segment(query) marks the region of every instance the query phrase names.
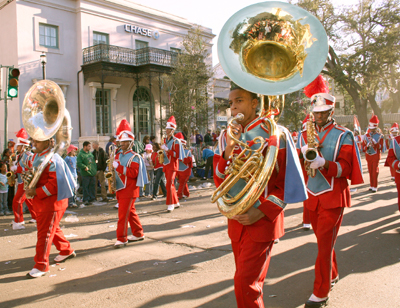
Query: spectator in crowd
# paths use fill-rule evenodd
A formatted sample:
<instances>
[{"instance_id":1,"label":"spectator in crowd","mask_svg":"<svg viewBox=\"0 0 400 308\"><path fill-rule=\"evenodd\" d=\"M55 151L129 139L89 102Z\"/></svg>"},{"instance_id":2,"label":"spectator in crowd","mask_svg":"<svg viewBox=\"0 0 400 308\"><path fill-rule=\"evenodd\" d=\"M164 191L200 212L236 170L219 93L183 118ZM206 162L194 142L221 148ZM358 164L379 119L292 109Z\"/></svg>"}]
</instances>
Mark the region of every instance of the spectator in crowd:
<instances>
[{"instance_id":1,"label":"spectator in crowd","mask_svg":"<svg viewBox=\"0 0 400 308\"><path fill-rule=\"evenodd\" d=\"M111 138L110 136L109 142L106 144L105 149L107 156L111 155L110 154L110 147L111 145L115 145L116 147L116 139L113 135Z\"/></svg>"},{"instance_id":2,"label":"spectator in crowd","mask_svg":"<svg viewBox=\"0 0 400 308\"><path fill-rule=\"evenodd\" d=\"M156 136L150 136L150 143L153 144L156 142Z\"/></svg>"},{"instance_id":3,"label":"spectator in crowd","mask_svg":"<svg viewBox=\"0 0 400 308\"><path fill-rule=\"evenodd\" d=\"M7 170L10 170L12 163L13 157L15 161L15 154L12 154L11 150L8 148L4 150L2 156L2 161L6 164ZM8 192L7 196L8 208L11 213L12 211L12 205L14 197L15 192L14 189L14 185L8 185ZM13 144L15 144L14 141Z\"/></svg>"},{"instance_id":4,"label":"spectator in crowd","mask_svg":"<svg viewBox=\"0 0 400 308\"><path fill-rule=\"evenodd\" d=\"M193 133L190 138L190 142L191 146L195 146L196 144L196 135L197 134Z\"/></svg>"},{"instance_id":5,"label":"spectator in crowd","mask_svg":"<svg viewBox=\"0 0 400 308\"><path fill-rule=\"evenodd\" d=\"M76 171L77 166L77 162L76 153L78 149L75 145L70 145L67 149L67 156L65 157L65 161L68 166L71 173L76 183L77 181L77 169ZM72 207L73 208L77 207L76 200L76 189L74 189L73 194L73 196L68 199L68 207Z\"/></svg>"},{"instance_id":6,"label":"spectator in crowd","mask_svg":"<svg viewBox=\"0 0 400 308\"><path fill-rule=\"evenodd\" d=\"M214 152L208 148L206 147L203 148L202 157L203 161L206 161L205 170L205 174L202 180L206 180L208 177L209 171L211 168L211 177L213 177L213 160Z\"/></svg>"},{"instance_id":7,"label":"spectator in crowd","mask_svg":"<svg viewBox=\"0 0 400 308\"><path fill-rule=\"evenodd\" d=\"M212 136L211 133L211 129L207 129L207 132L205 136L204 137L204 141L205 145L210 146L214 145L213 144Z\"/></svg>"},{"instance_id":8,"label":"spectator in crowd","mask_svg":"<svg viewBox=\"0 0 400 308\"><path fill-rule=\"evenodd\" d=\"M95 178L97 171L97 166L93 154L90 152L91 148L91 144L88 140L83 143L83 147L80 151L77 157L77 165L80 170L82 181L83 197L83 201L85 205L89 205L95 200L96 188L95 182Z\"/></svg>"},{"instance_id":9,"label":"spectator in crowd","mask_svg":"<svg viewBox=\"0 0 400 308\"><path fill-rule=\"evenodd\" d=\"M0 216L9 215L13 214L9 211L8 204L8 184L6 174L8 169L7 168L7 164L4 162L0 162Z\"/></svg>"},{"instance_id":10,"label":"spectator in crowd","mask_svg":"<svg viewBox=\"0 0 400 308\"><path fill-rule=\"evenodd\" d=\"M145 148L145 152L142 154L144 160L147 172L149 182L150 183L146 184L145 190L145 194L143 194L147 197L151 197L153 192L154 171L154 167L152 159L153 146L150 144L146 144Z\"/></svg>"},{"instance_id":11,"label":"spectator in crowd","mask_svg":"<svg viewBox=\"0 0 400 308\"><path fill-rule=\"evenodd\" d=\"M92 153L94 157L97 168L97 170L95 178L95 185L96 189L95 191L95 195L97 195L97 192L98 184L100 181L102 202L108 202L107 195L105 176L105 171L107 167L107 158L106 153L103 148L99 147L99 145L98 141L94 141L93 144L93 151Z\"/></svg>"},{"instance_id":12,"label":"spectator in crowd","mask_svg":"<svg viewBox=\"0 0 400 308\"><path fill-rule=\"evenodd\" d=\"M217 137L218 137L215 131L214 133L213 131L212 135L213 145L215 145L217 141Z\"/></svg>"},{"instance_id":13,"label":"spectator in crowd","mask_svg":"<svg viewBox=\"0 0 400 308\"><path fill-rule=\"evenodd\" d=\"M202 147L203 143L203 136L200 134L198 129L195 130L196 136L196 146L200 149Z\"/></svg>"},{"instance_id":14,"label":"spectator in crowd","mask_svg":"<svg viewBox=\"0 0 400 308\"><path fill-rule=\"evenodd\" d=\"M13 154L15 150L14 151L15 141L14 143L13 139L10 139L8 142L8 149L10 150L11 154Z\"/></svg>"},{"instance_id":15,"label":"spectator in crowd","mask_svg":"<svg viewBox=\"0 0 400 308\"><path fill-rule=\"evenodd\" d=\"M144 146L145 146L150 143L150 137L151 136L147 135L143 137L143 142Z\"/></svg>"},{"instance_id":16,"label":"spectator in crowd","mask_svg":"<svg viewBox=\"0 0 400 308\"><path fill-rule=\"evenodd\" d=\"M153 189L153 200L156 200L157 198L158 191L160 186L163 193L163 197L166 197L167 193L165 185L165 176L163 170L163 164L160 163L158 157L158 156L157 152L162 149L161 148L159 143L155 143L153 146L152 160L154 168L154 175L155 177Z\"/></svg>"}]
</instances>

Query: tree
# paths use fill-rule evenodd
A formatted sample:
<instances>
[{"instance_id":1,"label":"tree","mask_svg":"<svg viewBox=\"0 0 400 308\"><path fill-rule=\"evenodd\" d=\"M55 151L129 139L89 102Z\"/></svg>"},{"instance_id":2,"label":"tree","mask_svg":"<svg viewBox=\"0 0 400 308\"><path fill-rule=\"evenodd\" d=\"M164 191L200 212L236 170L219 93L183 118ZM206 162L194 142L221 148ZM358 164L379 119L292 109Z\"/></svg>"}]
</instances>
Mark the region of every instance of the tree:
<instances>
[{"instance_id":1,"label":"tree","mask_svg":"<svg viewBox=\"0 0 400 308\"><path fill-rule=\"evenodd\" d=\"M199 27L195 27L185 36L181 44L181 52L176 54L173 69L170 75L164 76L170 96L170 102L163 102L167 107L167 117L171 114L175 116L178 127L182 128L186 127L190 130L196 127L203 128L207 126L210 116L213 112L208 104L208 83L212 75L212 71L208 52L209 48L205 40Z\"/></svg>"},{"instance_id":2,"label":"tree","mask_svg":"<svg viewBox=\"0 0 400 308\"><path fill-rule=\"evenodd\" d=\"M306 117L307 111L307 98L302 91L298 91L285 95L285 104L281 118L279 119L279 123L286 127L287 127L291 130L299 131L301 128L301 124L305 117Z\"/></svg>"},{"instance_id":3,"label":"tree","mask_svg":"<svg viewBox=\"0 0 400 308\"><path fill-rule=\"evenodd\" d=\"M380 119L380 123L383 128L383 121L381 111L375 99L377 91L384 88L394 87L388 83L390 74L395 74L394 79L398 79L399 75L393 67L398 67L400 59L400 46L399 42L400 28L400 3L395 0L378 1L374 0L361 0L357 6L335 9L329 0L300 0L297 4L314 14L323 24L330 40L328 59L323 73L332 77L352 98L362 127L366 127L368 122L367 115L367 106L370 105L374 112Z\"/></svg>"}]
</instances>

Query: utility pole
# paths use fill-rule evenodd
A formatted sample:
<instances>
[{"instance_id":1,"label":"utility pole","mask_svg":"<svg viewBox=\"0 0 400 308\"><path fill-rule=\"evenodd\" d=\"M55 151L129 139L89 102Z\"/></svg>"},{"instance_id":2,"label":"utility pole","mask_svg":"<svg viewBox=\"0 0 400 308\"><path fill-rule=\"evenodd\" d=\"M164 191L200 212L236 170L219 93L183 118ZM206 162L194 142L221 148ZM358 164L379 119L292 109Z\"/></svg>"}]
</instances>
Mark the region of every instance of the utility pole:
<instances>
[{"instance_id":1,"label":"utility pole","mask_svg":"<svg viewBox=\"0 0 400 308\"><path fill-rule=\"evenodd\" d=\"M4 143L3 150L5 150L8 146L8 141L7 143L8 137L8 96L7 98L8 90L8 69L12 67L8 66L4 66L0 65L1 82L3 79L4 78L4 97L3 99L1 97L1 89L0 92L0 100L2 100L4 100ZM4 71L5 71L5 79L3 73L3 72Z\"/></svg>"}]
</instances>

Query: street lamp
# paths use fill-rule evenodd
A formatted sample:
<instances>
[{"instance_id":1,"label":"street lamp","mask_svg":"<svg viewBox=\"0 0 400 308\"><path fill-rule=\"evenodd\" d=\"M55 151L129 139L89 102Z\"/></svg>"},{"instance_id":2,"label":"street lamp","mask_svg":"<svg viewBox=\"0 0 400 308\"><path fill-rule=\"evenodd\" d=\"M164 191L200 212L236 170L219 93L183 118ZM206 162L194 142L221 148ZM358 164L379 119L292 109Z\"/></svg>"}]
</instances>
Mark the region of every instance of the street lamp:
<instances>
[{"instance_id":1,"label":"street lamp","mask_svg":"<svg viewBox=\"0 0 400 308\"><path fill-rule=\"evenodd\" d=\"M42 72L43 80L47 79L46 78L46 72L45 67L47 62L47 58L45 53L43 51L42 54L41 53L40 58L42 66Z\"/></svg>"}]
</instances>

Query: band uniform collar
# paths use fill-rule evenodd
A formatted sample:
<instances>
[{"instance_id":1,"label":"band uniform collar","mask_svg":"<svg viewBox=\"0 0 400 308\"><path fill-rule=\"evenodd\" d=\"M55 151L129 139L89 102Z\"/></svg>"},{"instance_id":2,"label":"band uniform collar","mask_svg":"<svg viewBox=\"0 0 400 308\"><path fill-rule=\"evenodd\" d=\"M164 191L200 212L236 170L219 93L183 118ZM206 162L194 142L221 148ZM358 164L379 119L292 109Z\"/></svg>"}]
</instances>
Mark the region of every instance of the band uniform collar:
<instances>
[{"instance_id":1,"label":"band uniform collar","mask_svg":"<svg viewBox=\"0 0 400 308\"><path fill-rule=\"evenodd\" d=\"M336 125L335 124L334 120L332 120L330 121L322 127L320 127L317 125L315 125L316 127L317 132L323 132L331 128L332 125Z\"/></svg>"},{"instance_id":2,"label":"band uniform collar","mask_svg":"<svg viewBox=\"0 0 400 308\"><path fill-rule=\"evenodd\" d=\"M50 147L48 147L48 148L43 151L43 152L37 154L40 156L42 156L50 152Z\"/></svg>"}]
</instances>

